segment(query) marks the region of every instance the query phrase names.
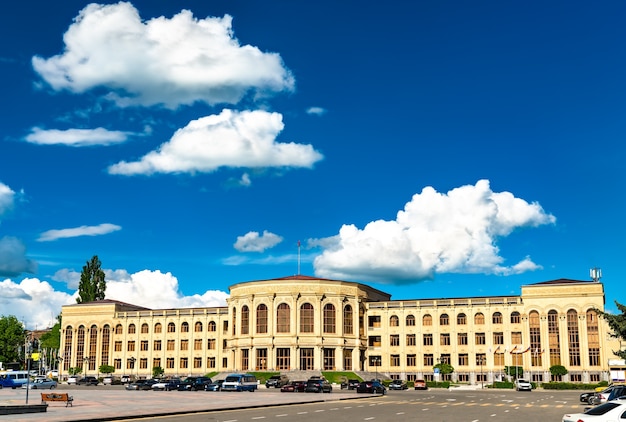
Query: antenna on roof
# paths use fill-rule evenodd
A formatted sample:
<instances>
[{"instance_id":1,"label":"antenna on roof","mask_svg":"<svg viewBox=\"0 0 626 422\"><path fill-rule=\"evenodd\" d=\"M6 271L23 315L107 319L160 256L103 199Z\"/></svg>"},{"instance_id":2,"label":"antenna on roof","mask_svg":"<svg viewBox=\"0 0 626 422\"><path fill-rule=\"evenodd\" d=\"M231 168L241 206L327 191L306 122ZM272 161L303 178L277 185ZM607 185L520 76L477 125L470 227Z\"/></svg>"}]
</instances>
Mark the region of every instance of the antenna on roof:
<instances>
[{"instance_id":1,"label":"antenna on roof","mask_svg":"<svg viewBox=\"0 0 626 422\"><path fill-rule=\"evenodd\" d=\"M602 272L600 268L595 267L591 269L590 270L590 276L594 282L599 282L602 276Z\"/></svg>"},{"instance_id":2,"label":"antenna on roof","mask_svg":"<svg viewBox=\"0 0 626 422\"><path fill-rule=\"evenodd\" d=\"M297 243L298 250L298 254L297 269L297 275L300 275L300 253L301 243L299 239Z\"/></svg>"}]
</instances>

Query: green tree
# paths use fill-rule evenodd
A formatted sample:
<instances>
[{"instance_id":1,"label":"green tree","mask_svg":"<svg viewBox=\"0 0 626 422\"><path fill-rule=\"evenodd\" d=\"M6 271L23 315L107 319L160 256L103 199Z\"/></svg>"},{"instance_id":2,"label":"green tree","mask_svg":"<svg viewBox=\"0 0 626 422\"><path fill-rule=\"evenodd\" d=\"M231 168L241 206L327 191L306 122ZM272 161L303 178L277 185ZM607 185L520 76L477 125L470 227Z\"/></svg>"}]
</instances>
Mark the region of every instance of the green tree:
<instances>
[{"instance_id":1,"label":"green tree","mask_svg":"<svg viewBox=\"0 0 626 422\"><path fill-rule=\"evenodd\" d=\"M22 323L14 316L2 316L0 319L0 362L7 363L20 361L20 348L24 346L26 333Z\"/></svg>"},{"instance_id":2,"label":"green tree","mask_svg":"<svg viewBox=\"0 0 626 422\"><path fill-rule=\"evenodd\" d=\"M504 373L509 376L511 376L515 378L522 378L524 373L524 371L523 367L519 366L505 366L504 369Z\"/></svg>"},{"instance_id":3,"label":"green tree","mask_svg":"<svg viewBox=\"0 0 626 422\"><path fill-rule=\"evenodd\" d=\"M552 365L549 369L551 374L554 376L562 376L567 375L568 371L564 366L560 365Z\"/></svg>"},{"instance_id":4,"label":"green tree","mask_svg":"<svg viewBox=\"0 0 626 422\"><path fill-rule=\"evenodd\" d=\"M83 267L78 288L78 292L77 303L82 303L100 300L104 300L106 287L105 275L101 268L101 263L97 255L95 255Z\"/></svg>"},{"instance_id":5,"label":"green tree","mask_svg":"<svg viewBox=\"0 0 626 422\"><path fill-rule=\"evenodd\" d=\"M39 345L40 349L54 349L58 350L60 347L60 337L61 317L60 313L57 317L57 321L50 331L43 334L40 338Z\"/></svg>"},{"instance_id":6,"label":"green tree","mask_svg":"<svg viewBox=\"0 0 626 422\"><path fill-rule=\"evenodd\" d=\"M447 363L442 362L437 364L432 368L437 369L439 369L439 373L443 375L446 375L454 372L454 367L451 365Z\"/></svg>"},{"instance_id":7,"label":"green tree","mask_svg":"<svg viewBox=\"0 0 626 422\"><path fill-rule=\"evenodd\" d=\"M152 372L153 378L159 378L164 375L164 370L162 367L158 366L155 367L154 366Z\"/></svg>"},{"instance_id":8,"label":"green tree","mask_svg":"<svg viewBox=\"0 0 626 422\"><path fill-rule=\"evenodd\" d=\"M606 320L609 326L613 332L612 332L611 336L618 339L626 341L626 306L619 303L616 300L615 303L621 314L613 314L607 313L598 309L595 309L595 312L601 317ZM626 350L620 350L616 351L613 351L614 354L622 359L626 359Z\"/></svg>"},{"instance_id":9,"label":"green tree","mask_svg":"<svg viewBox=\"0 0 626 422\"><path fill-rule=\"evenodd\" d=\"M83 369L82 367L70 367L68 370L69 375L77 375L81 373L82 373Z\"/></svg>"},{"instance_id":10,"label":"green tree","mask_svg":"<svg viewBox=\"0 0 626 422\"><path fill-rule=\"evenodd\" d=\"M115 367L111 365L100 365L98 370L99 370L100 373L106 374L110 374L114 372L115 371Z\"/></svg>"}]
</instances>

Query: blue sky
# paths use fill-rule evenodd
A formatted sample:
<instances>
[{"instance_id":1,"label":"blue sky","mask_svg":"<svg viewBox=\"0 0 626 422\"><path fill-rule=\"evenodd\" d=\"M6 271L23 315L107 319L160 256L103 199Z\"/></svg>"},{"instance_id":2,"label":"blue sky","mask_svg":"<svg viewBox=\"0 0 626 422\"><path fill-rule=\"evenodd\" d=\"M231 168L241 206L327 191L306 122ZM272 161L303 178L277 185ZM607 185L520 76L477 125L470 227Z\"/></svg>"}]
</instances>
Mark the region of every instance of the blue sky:
<instances>
[{"instance_id":1,"label":"blue sky","mask_svg":"<svg viewBox=\"0 0 626 422\"><path fill-rule=\"evenodd\" d=\"M0 314L15 314L31 328L49 325L65 303L73 303L81 268L94 254L100 258L108 280L107 297L151 307L210 306L225 304L229 285L239 282L301 274L363 282L401 299L519 294L521 285L561 278L589 280L589 268L602 267L609 310L616 299L623 303L624 200L625 66L626 5L622 2L479 2L319 2L190 1L121 3L23 2L7 5L0 17L0 74L2 81L0 156Z\"/></svg>"}]
</instances>

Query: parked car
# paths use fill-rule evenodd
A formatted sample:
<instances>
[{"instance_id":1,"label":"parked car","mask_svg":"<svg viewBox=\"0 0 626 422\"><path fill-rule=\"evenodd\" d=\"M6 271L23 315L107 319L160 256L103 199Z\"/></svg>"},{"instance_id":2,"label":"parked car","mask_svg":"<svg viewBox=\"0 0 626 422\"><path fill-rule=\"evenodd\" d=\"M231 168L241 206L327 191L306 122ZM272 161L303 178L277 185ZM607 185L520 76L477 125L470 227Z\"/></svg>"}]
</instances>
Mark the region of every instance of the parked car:
<instances>
[{"instance_id":1,"label":"parked car","mask_svg":"<svg viewBox=\"0 0 626 422\"><path fill-rule=\"evenodd\" d=\"M221 391L221 387L224 381L225 380L216 380L211 383L205 386L205 391Z\"/></svg>"},{"instance_id":2,"label":"parked car","mask_svg":"<svg viewBox=\"0 0 626 422\"><path fill-rule=\"evenodd\" d=\"M170 378L172 379L168 379L160 380L151 386L152 390L157 391L170 391L177 390L179 386L180 382L180 378Z\"/></svg>"},{"instance_id":3,"label":"parked car","mask_svg":"<svg viewBox=\"0 0 626 422\"><path fill-rule=\"evenodd\" d=\"M428 387L426 381L423 379L416 379L414 382L414 389L417 390L428 390Z\"/></svg>"},{"instance_id":4,"label":"parked car","mask_svg":"<svg viewBox=\"0 0 626 422\"><path fill-rule=\"evenodd\" d=\"M304 392L306 388L307 382L305 381L292 381L282 387L280 391L283 392Z\"/></svg>"},{"instance_id":5,"label":"parked car","mask_svg":"<svg viewBox=\"0 0 626 422\"><path fill-rule=\"evenodd\" d=\"M408 389L408 385L406 381L398 379L394 380L393 379L389 385L389 389L392 390L406 390Z\"/></svg>"},{"instance_id":6,"label":"parked car","mask_svg":"<svg viewBox=\"0 0 626 422\"><path fill-rule=\"evenodd\" d=\"M365 381L361 382L357 388L357 393L368 393L379 394L386 395L387 388L378 380L372 380L370 381Z\"/></svg>"},{"instance_id":7,"label":"parked car","mask_svg":"<svg viewBox=\"0 0 626 422\"><path fill-rule=\"evenodd\" d=\"M187 377L186 379L180 382L178 387L178 391L193 391L204 390L206 385L212 384L212 379L208 377Z\"/></svg>"},{"instance_id":8,"label":"parked car","mask_svg":"<svg viewBox=\"0 0 626 422\"><path fill-rule=\"evenodd\" d=\"M95 377L91 376L87 376L77 380L76 383L78 385L85 385L89 386L90 385L94 385L94 386L99 384L99 380Z\"/></svg>"},{"instance_id":9,"label":"parked car","mask_svg":"<svg viewBox=\"0 0 626 422\"><path fill-rule=\"evenodd\" d=\"M255 392L258 387L258 381L254 374L245 374L235 373L227 376L222 384L221 391L235 391L239 392L242 391Z\"/></svg>"},{"instance_id":10,"label":"parked car","mask_svg":"<svg viewBox=\"0 0 626 422\"><path fill-rule=\"evenodd\" d=\"M69 376L67 380L67 384L73 385L77 384L79 377L75 376Z\"/></svg>"},{"instance_id":11,"label":"parked car","mask_svg":"<svg viewBox=\"0 0 626 422\"><path fill-rule=\"evenodd\" d=\"M275 388L280 388L289 383L289 380L287 376L282 374L280 375L274 375L267 379L265 383L266 388L274 387Z\"/></svg>"},{"instance_id":12,"label":"parked car","mask_svg":"<svg viewBox=\"0 0 626 422\"><path fill-rule=\"evenodd\" d=\"M620 385L614 385L607 388L599 393L595 393L594 397L591 399L590 404L596 405L600 404L626 396L626 386Z\"/></svg>"},{"instance_id":13,"label":"parked car","mask_svg":"<svg viewBox=\"0 0 626 422\"><path fill-rule=\"evenodd\" d=\"M585 403L592 404L593 399L596 393L594 392L583 392L585 393L581 393L579 397L580 401L580 402Z\"/></svg>"},{"instance_id":14,"label":"parked car","mask_svg":"<svg viewBox=\"0 0 626 422\"><path fill-rule=\"evenodd\" d=\"M122 375L120 379L120 382L124 384L132 382L131 381L131 377L128 375Z\"/></svg>"},{"instance_id":15,"label":"parked car","mask_svg":"<svg viewBox=\"0 0 626 422\"><path fill-rule=\"evenodd\" d=\"M57 381L51 380L53 379L42 378L38 378L27 384L22 384L22 388L25 389L28 387L30 389L55 389L57 386Z\"/></svg>"},{"instance_id":16,"label":"parked car","mask_svg":"<svg viewBox=\"0 0 626 422\"><path fill-rule=\"evenodd\" d=\"M532 389L532 384L528 380L519 378L521 379L515 379L515 387L516 391L531 391Z\"/></svg>"},{"instance_id":17,"label":"parked car","mask_svg":"<svg viewBox=\"0 0 626 422\"><path fill-rule=\"evenodd\" d=\"M626 410L626 400L614 400L605 403L598 406L589 408L583 413L569 414L565 414L562 419L562 422L591 422L595 421L599 422L616 421L621 420Z\"/></svg>"},{"instance_id":18,"label":"parked car","mask_svg":"<svg viewBox=\"0 0 626 422\"><path fill-rule=\"evenodd\" d=\"M305 392L324 393L332 393L332 386L326 379L320 378L312 378L307 381L307 383L305 388Z\"/></svg>"},{"instance_id":19,"label":"parked car","mask_svg":"<svg viewBox=\"0 0 626 422\"><path fill-rule=\"evenodd\" d=\"M357 388L361 381L357 379L348 379L347 384L347 389L349 390L353 390Z\"/></svg>"}]
</instances>

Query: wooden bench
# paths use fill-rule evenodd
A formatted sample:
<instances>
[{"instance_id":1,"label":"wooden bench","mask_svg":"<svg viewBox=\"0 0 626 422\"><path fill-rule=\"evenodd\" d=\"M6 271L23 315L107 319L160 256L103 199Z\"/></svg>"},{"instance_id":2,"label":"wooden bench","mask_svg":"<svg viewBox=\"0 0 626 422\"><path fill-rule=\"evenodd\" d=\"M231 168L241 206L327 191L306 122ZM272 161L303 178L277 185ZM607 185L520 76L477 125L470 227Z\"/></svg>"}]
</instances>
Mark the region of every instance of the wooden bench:
<instances>
[{"instance_id":1,"label":"wooden bench","mask_svg":"<svg viewBox=\"0 0 626 422\"><path fill-rule=\"evenodd\" d=\"M42 404L49 401L61 401L66 403L66 407L71 406L73 406L73 396L71 396L67 393L41 393L41 396Z\"/></svg>"}]
</instances>

